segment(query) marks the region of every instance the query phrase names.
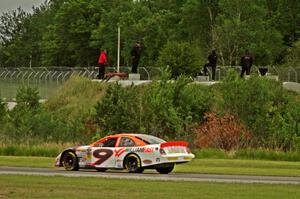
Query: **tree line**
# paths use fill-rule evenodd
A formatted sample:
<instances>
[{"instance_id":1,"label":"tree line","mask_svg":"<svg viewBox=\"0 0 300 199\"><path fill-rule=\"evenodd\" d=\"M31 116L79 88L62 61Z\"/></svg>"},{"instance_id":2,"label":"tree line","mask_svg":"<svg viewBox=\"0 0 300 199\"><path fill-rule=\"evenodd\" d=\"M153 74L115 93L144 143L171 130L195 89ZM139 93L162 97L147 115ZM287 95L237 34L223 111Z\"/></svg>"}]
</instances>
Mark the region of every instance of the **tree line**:
<instances>
[{"instance_id":1,"label":"tree line","mask_svg":"<svg viewBox=\"0 0 300 199\"><path fill-rule=\"evenodd\" d=\"M130 50L135 41L140 41L143 47L141 65L146 66L160 66L165 58L164 48L173 49L172 45L185 47L180 50L184 51L188 48L195 49L183 54L182 63L189 62L190 59L200 59L194 63L201 64L205 62L210 49L216 49L219 55L219 65L238 65L242 53L247 49L252 53L255 65L283 64L287 63L296 64L300 63L298 54L300 47L299 39L300 35L300 3L296 0L163 0L48 0L38 7L34 7L32 13L26 13L20 8L3 14L0 18L0 64L5 67L30 66L34 67L45 66L95 66L101 49L105 48L109 50L108 57L111 65L115 65L117 58L117 28L121 27L121 65L130 65ZM178 51L174 51L175 55Z\"/></svg>"}]
</instances>

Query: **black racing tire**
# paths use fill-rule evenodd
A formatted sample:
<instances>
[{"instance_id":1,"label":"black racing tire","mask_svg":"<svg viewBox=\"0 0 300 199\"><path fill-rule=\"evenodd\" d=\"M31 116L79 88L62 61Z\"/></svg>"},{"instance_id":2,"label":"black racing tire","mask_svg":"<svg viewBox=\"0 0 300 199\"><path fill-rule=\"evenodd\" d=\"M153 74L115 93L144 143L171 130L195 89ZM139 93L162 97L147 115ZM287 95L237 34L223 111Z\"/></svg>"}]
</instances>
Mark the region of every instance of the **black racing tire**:
<instances>
[{"instance_id":1,"label":"black racing tire","mask_svg":"<svg viewBox=\"0 0 300 199\"><path fill-rule=\"evenodd\" d=\"M73 151L68 151L64 153L62 157L62 164L65 169L65 170L70 171L78 171L79 169L78 159L76 155Z\"/></svg>"},{"instance_id":2,"label":"black racing tire","mask_svg":"<svg viewBox=\"0 0 300 199\"><path fill-rule=\"evenodd\" d=\"M156 168L156 171L160 173L161 174L168 174L173 171L174 167L174 165L172 166L164 167Z\"/></svg>"},{"instance_id":3,"label":"black racing tire","mask_svg":"<svg viewBox=\"0 0 300 199\"><path fill-rule=\"evenodd\" d=\"M99 172L104 172L108 169L104 168L97 168L95 169Z\"/></svg>"},{"instance_id":4,"label":"black racing tire","mask_svg":"<svg viewBox=\"0 0 300 199\"><path fill-rule=\"evenodd\" d=\"M141 167L141 161L139 157L135 154L130 154L125 158L124 167L129 173L142 173L144 170L145 169Z\"/></svg>"}]
</instances>

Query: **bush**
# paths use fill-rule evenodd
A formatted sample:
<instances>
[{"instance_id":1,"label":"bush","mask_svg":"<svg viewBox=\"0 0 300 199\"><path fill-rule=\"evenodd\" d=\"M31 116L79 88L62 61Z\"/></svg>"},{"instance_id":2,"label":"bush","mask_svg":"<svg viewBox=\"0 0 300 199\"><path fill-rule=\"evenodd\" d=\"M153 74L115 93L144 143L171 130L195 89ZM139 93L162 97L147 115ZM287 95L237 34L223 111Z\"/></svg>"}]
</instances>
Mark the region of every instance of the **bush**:
<instances>
[{"instance_id":1,"label":"bush","mask_svg":"<svg viewBox=\"0 0 300 199\"><path fill-rule=\"evenodd\" d=\"M16 95L16 100L17 104L15 108L17 109L24 108L30 108L34 109L39 108L39 103L40 97L37 88L33 88L25 86L23 86L19 88Z\"/></svg>"},{"instance_id":2,"label":"bush","mask_svg":"<svg viewBox=\"0 0 300 199\"><path fill-rule=\"evenodd\" d=\"M299 126L300 120L300 104L296 102L294 94L284 90L280 82L278 82L264 78L252 76L249 80L240 79L236 73L231 71L220 85L219 88L222 94L223 100L219 109L230 112L238 116L253 134L252 142L253 146L286 150L296 149L295 147L299 142L300 130Z\"/></svg>"},{"instance_id":3,"label":"bush","mask_svg":"<svg viewBox=\"0 0 300 199\"><path fill-rule=\"evenodd\" d=\"M206 122L200 126L194 129L197 136L194 142L195 146L201 148L217 148L227 150L231 150L236 149L243 148L248 145L251 135L250 133L242 123L235 116L228 113L221 117L218 116L214 113L206 113L205 116Z\"/></svg>"},{"instance_id":4,"label":"bush","mask_svg":"<svg viewBox=\"0 0 300 199\"><path fill-rule=\"evenodd\" d=\"M188 43L168 42L162 50L158 59L157 64L159 67L166 68L168 65L171 69L171 71L172 77L176 77L180 75L193 75L193 76L199 72L202 61L201 58L201 53L200 49L197 48Z\"/></svg>"},{"instance_id":5,"label":"bush","mask_svg":"<svg viewBox=\"0 0 300 199\"><path fill-rule=\"evenodd\" d=\"M136 87L123 88L118 84L113 84L109 86L105 95L96 105L95 108L96 112L94 118L96 122L99 126L102 131L106 132L129 133L135 133L140 131L141 119L141 94Z\"/></svg>"},{"instance_id":6,"label":"bush","mask_svg":"<svg viewBox=\"0 0 300 199\"><path fill-rule=\"evenodd\" d=\"M98 103L95 108L96 112L94 117L97 124L105 133L118 132L140 132L150 134L168 139L170 138L175 139L193 137L191 129L195 123L197 123L202 119L202 115L209 109L213 99L209 93L209 88L194 84L190 84L191 80L187 77L181 76L174 80L169 81L170 73L164 71L162 80L153 82L148 85L124 88L117 84L111 86L107 89L107 93Z\"/></svg>"},{"instance_id":7,"label":"bush","mask_svg":"<svg viewBox=\"0 0 300 199\"><path fill-rule=\"evenodd\" d=\"M170 137L175 138L182 130L182 119L178 113L174 104L175 93L174 90L174 83L167 82L167 79L163 79L159 82L154 82L147 86L147 91L143 97L143 109L144 113L142 119L145 130L146 133L161 137L166 137L164 138Z\"/></svg>"}]
</instances>

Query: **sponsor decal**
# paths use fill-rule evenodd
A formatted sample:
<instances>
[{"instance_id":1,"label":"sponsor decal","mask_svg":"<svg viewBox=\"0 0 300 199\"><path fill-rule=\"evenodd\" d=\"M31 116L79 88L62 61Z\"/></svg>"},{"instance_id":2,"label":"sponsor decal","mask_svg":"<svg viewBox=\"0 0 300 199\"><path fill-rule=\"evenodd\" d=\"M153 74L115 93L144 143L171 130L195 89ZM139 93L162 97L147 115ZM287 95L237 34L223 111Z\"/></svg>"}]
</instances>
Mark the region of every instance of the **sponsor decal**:
<instances>
[{"instance_id":1,"label":"sponsor decal","mask_svg":"<svg viewBox=\"0 0 300 199\"><path fill-rule=\"evenodd\" d=\"M153 162L150 160L143 160L143 163L146 164L151 164Z\"/></svg>"},{"instance_id":2,"label":"sponsor decal","mask_svg":"<svg viewBox=\"0 0 300 199\"><path fill-rule=\"evenodd\" d=\"M115 149L115 155L116 157L120 157L126 150L126 148L121 148L119 149Z\"/></svg>"},{"instance_id":3,"label":"sponsor decal","mask_svg":"<svg viewBox=\"0 0 300 199\"><path fill-rule=\"evenodd\" d=\"M153 153L154 152L154 148L144 147L139 147L135 148L129 148L128 147L127 152L134 152L149 153Z\"/></svg>"}]
</instances>

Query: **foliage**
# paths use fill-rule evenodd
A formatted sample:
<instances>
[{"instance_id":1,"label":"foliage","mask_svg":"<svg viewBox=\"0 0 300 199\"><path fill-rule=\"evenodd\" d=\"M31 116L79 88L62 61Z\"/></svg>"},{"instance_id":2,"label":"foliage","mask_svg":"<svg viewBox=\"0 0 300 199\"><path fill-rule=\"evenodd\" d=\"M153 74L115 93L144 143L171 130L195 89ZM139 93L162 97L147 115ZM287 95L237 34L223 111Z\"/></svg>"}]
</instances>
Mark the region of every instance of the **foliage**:
<instances>
[{"instance_id":1,"label":"foliage","mask_svg":"<svg viewBox=\"0 0 300 199\"><path fill-rule=\"evenodd\" d=\"M268 8L263 0L231 0L233 1L220 0L219 3L220 10L216 19L215 29L216 35L216 46L220 53L220 57L224 65L238 65L240 60L239 58L246 49L250 50L253 54L255 58L254 63L258 65L266 65L272 63L272 61L277 59L283 48L282 43L282 36L279 31L274 28L273 23L273 18L268 15ZM263 40L265 42L259 42Z\"/></svg>"},{"instance_id":2,"label":"foliage","mask_svg":"<svg viewBox=\"0 0 300 199\"><path fill-rule=\"evenodd\" d=\"M208 56L203 52L209 52L213 48L218 49L220 65L239 64L239 57L246 48L250 49L255 58L255 64L263 64L282 63L286 55L285 51L299 39L300 9L299 3L294 0L234 0L230 1L222 0L215 1L193 0L170 0L166 1L156 0L147 1L143 0L138 1L128 0L50 0L33 9L31 13L25 13L21 8L3 14L0 18L0 26L1 66L53 66L89 66L96 65L100 47L109 49L108 57L110 65L115 65L117 50L117 27L121 27L121 65L130 65L130 50L136 40L141 41L143 48L141 60L141 66L157 66L158 57L162 54L163 47L170 42L186 43L202 51L198 55L202 60ZM193 69L193 65L192 68L187 70L188 75Z\"/></svg>"},{"instance_id":3,"label":"foliage","mask_svg":"<svg viewBox=\"0 0 300 199\"><path fill-rule=\"evenodd\" d=\"M209 88L203 88L198 85L189 85L190 79L182 76L175 80L169 81L170 74L165 70L162 81L156 81L144 86L123 88L119 84L110 85L105 96L99 101L95 108L96 109L95 120L100 129L107 133L118 132L136 133L141 132L167 138L179 138L185 136L190 136L192 126L201 120L204 113L208 110L212 100L211 95L206 93ZM188 139L190 137L184 137Z\"/></svg>"},{"instance_id":4,"label":"foliage","mask_svg":"<svg viewBox=\"0 0 300 199\"><path fill-rule=\"evenodd\" d=\"M136 88L130 87L132 88L126 89L122 88L120 84L114 84L109 86L105 95L97 104L95 107L96 111L95 120L97 122L104 132L112 132L112 131L120 133L132 133L140 131L140 108L141 110L140 101L140 97L138 92Z\"/></svg>"},{"instance_id":5,"label":"foliage","mask_svg":"<svg viewBox=\"0 0 300 199\"><path fill-rule=\"evenodd\" d=\"M286 56L286 60L285 60L287 65L290 66L299 66L300 64L300 40L296 42L295 42L293 47L289 48L287 52L288 55Z\"/></svg>"},{"instance_id":6,"label":"foliage","mask_svg":"<svg viewBox=\"0 0 300 199\"><path fill-rule=\"evenodd\" d=\"M17 106L12 110L8 112L9 117L5 123L0 127L0 136L1 142L8 143L37 144L45 142L54 142L59 143L68 141L84 143L86 142L90 142L91 137L93 137L95 132L94 125L90 126L91 120L90 114L91 115L93 111L93 107L102 95L106 87L102 85L81 77L74 76L52 97L44 104L40 104L37 90L32 88L22 87L18 90L17 97Z\"/></svg>"},{"instance_id":7,"label":"foliage","mask_svg":"<svg viewBox=\"0 0 300 199\"><path fill-rule=\"evenodd\" d=\"M0 135L0 143L33 145L45 142L58 143L66 142L89 143L94 139L113 133L142 133L151 134L169 140L186 140L192 143L198 135L197 142L201 140L201 145L208 147L212 146L227 149L248 147L289 151L300 151L300 117L299 94L284 90L280 83L263 77L253 77L248 80L241 79L234 71L229 72L224 81L209 87L194 83L187 76L179 76L175 79L171 79L171 73L164 69L161 80L138 86L123 87L118 84L112 84L93 82L84 78L74 76L59 89L57 93L44 103L40 104L36 89L23 87L18 90L17 98L18 105L12 110L8 111L5 104L0 103L1 118ZM217 113L206 118L205 113ZM248 130L252 133L250 139Z\"/></svg>"},{"instance_id":8,"label":"foliage","mask_svg":"<svg viewBox=\"0 0 300 199\"><path fill-rule=\"evenodd\" d=\"M168 66L170 67L171 71L172 77L176 77L182 74L187 75L195 75L200 70L201 62L200 56L201 52L198 48L193 47L188 43L169 42L166 45L161 51L157 64L160 67L164 68Z\"/></svg>"},{"instance_id":9,"label":"foliage","mask_svg":"<svg viewBox=\"0 0 300 199\"><path fill-rule=\"evenodd\" d=\"M220 84L220 89L222 90L224 111L229 111L238 116L246 125L248 129L251 129L253 136L252 143L257 146L283 149L288 150L299 145L299 137L300 133L299 131L300 107L294 95L283 89L282 85L278 82L260 77L251 77L248 81L239 78L237 74L232 71L226 78L222 84Z\"/></svg>"},{"instance_id":10,"label":"foliage","mask_svg":"<svg viewBox=\"0 0 300 199\"><path fill-rule=\"evenodd\" d=\"M202 125L198 127L194 130L197 136L194 142L195 146L201 148L218 148L226 150L230 150L244 148L249 142L251 138L251 134L241 122L233 115L228 114L228 113L221 117L218 116L214 113L206 113L205 116L206 122Z\"/></svg>"}]
</instances>

